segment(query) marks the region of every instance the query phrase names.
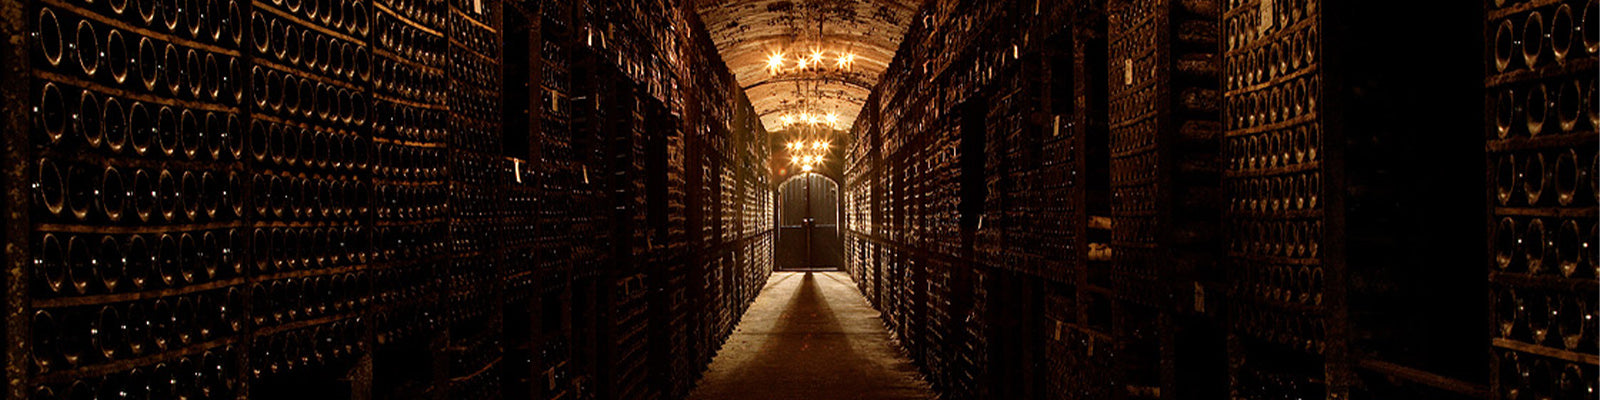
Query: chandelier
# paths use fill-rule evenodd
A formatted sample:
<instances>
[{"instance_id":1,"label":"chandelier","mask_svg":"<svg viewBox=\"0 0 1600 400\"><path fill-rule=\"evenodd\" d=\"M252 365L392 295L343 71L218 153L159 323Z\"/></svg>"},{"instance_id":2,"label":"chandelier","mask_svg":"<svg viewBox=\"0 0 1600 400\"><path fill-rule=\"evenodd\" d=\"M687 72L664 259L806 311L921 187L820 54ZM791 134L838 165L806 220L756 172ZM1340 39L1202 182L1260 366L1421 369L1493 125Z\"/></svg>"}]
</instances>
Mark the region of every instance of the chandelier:
<instances>
[{"instance_id":1,"label":"chandelier","mask_svg":"<svg viewBox=\"0 0 1600 400\"><path fill-rule=\"evenodd\" d=\"M791 158L791 164L798 165L803 172L809 172L813 170L815 166L826 161L825 156L829 149L830 145L827 141L817 140L808 141L804 140L796 140L787 143L786 146Z\"/></svg>"},{"instance_id":2,"label":"chandelier","mask_svg":"<svg viewBox=\"0 0 1600 400\"><path fill-rule=\"evenodd\" d=\"M839 120L837 112L827 112L827 113L803 111L798 113L785 113L779 117L780 129L784 129L800 125L804 125L810 127L825 127L833 129L842 129L839 125Z\"/></svg>"},{"instance_id":3,"label":"chandelier","mask_svg":"<svg viewBox=\"0 0 1600 400\"><path fill-rule=\"evenodd\" d=\"M793 73L808 72L848 72L855 62L855 54L850 52L842 51L827 52L819 50L812 50L808 55L800 54L790 59L785 52L774 52L768 55L767 68L771 75L776 76Z\"/></svg>"},{"instance_id":4,"label":"chandelier","mask_svg":"<svg viewBox=\"0 0 1600 400\"><path fill-rule=\"evenodd\" d=\"M850 46L835 46L829 43L824 31L829 18L807 15L815 18L813 23L809 22L792 25L794 39L785 45L769 49L764 65L772 79L794 84L793 103L785 101L783 113L777 117L778 129L786 133L785 149L792 165L804 172L811 172L829 160L831 138L843 128L837 111L824 109L818 101L829 98L822 86L832 80L847 79L856 74L852 71L857 57Z\"/></svg>"}]
</instances>

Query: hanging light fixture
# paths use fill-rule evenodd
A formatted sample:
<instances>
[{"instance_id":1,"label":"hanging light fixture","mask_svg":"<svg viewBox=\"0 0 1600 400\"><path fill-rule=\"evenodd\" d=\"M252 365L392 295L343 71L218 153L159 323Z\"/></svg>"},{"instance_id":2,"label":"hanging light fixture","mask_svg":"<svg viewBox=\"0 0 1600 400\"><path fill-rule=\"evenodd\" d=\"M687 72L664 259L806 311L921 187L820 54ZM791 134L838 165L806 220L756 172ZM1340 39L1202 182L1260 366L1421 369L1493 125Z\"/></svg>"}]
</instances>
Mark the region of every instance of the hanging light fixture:
<instances>
[{"instance_id":1,"label":"hanging light fixture","mask_svg":"<svg viewBox=\"0 0 1600 400\"><path fill-rule=\"evenodd\" d=\"M838 115L832 112L826 114L822 114L806 112L788 113L779 116L779 129L785 129L801 125L809 127L825 127L833 129L842 129Z\"/></svg>"},{"instance_id":2,"label":"hanging light fixture","mask_svg":"<svg viewBox=\"0 0 1600 400\"><path fill-rule=\"evenodd\" d=\"M809 56L801 55L795 57L791 65L786 57L787 53L782 51L770 53L766 61L766 66L770 75L777 76L802 72L809 72L834 73L849 72L853 66L856 56L853 52L845 51L834 51L812 50ZM830 57L833 61L832 69L824 67Z\"/></svg>"},{"instance_id":3,"label":"hanging light fixture","mask_svg":"<svg viewBox=\"0 0 1600 400\"><path fill-rule=\"evenodd\" d=\"M767 66L771 74L776 75L782 72L784 60L784 53L772 53L767 60Z\"/></svg>"},{"instance_id":4,"label":"hanging light fixture","mask_svg":"<svg viewBox=\"0 0 1600 400\"><path fill-rule=\"evenodd\" d=\"M792 82L794 89L793 100L784 105L788 108L775 118L779 125L773 132L785 132L785 147L792 165L798 166L800 171L811 172L827 161L831 137L845 128L837 111L825 108L827 100L840 96L824 89L825 85L857 78L852 70L857 57L848 43L840 47L830 43L825 27L826 19L796 25L805 28L794 31L794 39L781 47L768 49L765 66L771 76L788 84Z\"/></svg>"}]
</instances>

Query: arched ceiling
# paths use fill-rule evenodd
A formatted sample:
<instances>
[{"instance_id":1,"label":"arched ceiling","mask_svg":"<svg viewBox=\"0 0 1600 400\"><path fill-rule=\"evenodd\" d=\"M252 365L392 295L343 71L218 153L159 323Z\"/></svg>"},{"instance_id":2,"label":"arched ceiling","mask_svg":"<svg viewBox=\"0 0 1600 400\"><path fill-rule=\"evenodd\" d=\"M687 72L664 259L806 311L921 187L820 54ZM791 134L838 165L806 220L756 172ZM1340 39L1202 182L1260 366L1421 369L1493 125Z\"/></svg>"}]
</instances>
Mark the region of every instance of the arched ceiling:
<instances>
[{"instance_id":1,"label":"arched ceiling","mask_svg":"<svg viewBox=\"0 0 1600 400\"><path fill-rule=\"evenodd\" d=\"M905 30L922 0L698 0L696 9L728 67L742 87L769 132L781 129L780 116L802 112L837 113L839 129L848 129L871 91L893 57ZM827 54L825 72L798 71L773 74L767 66L772 54L784 54L785 64L794 64L795 58L819 50ZM854 54L853 63L846 71L834 68L835 54Z\"/></svg>"}]
</instances>

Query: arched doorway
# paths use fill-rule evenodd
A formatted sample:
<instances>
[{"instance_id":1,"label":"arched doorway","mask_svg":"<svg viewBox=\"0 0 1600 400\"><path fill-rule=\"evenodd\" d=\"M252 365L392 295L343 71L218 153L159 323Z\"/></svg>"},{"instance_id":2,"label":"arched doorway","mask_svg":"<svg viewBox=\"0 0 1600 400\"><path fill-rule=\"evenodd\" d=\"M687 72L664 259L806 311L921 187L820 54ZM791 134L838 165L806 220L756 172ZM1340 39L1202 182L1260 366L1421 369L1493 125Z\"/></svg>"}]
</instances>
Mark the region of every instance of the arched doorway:
<instances>
[{"instance_id":1,"label":"arched doorway","mask_svg":"<svg viewBox=\"0 0 1600 400\"><path fill-rule=\"evenodd\" d=\"M779 186L779 230L778 234L776 268L781 269L839 269L843 262L843 252L838 233L839 211L838 204L838 184L831 179L818 173L804 173L788 179Z\"/></svg>"}]
</instances>

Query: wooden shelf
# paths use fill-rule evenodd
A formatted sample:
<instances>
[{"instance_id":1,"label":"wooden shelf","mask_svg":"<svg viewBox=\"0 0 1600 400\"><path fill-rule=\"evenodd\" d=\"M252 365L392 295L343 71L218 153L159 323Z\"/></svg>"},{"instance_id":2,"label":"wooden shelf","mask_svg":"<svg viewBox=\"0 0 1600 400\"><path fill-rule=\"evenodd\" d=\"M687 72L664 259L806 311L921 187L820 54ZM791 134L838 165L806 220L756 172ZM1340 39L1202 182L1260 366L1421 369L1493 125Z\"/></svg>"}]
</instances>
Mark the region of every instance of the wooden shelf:
<instances>
[{"instance_id":1,"label":"wooden shelf","mask_svg":"<svg viewBox=\"0 0 1600 400\"><path fill-rule=\"evenodd\" d=\"M1496 338L1491 342L1495 347L1552 358L1591 365L1600 365L1600 356L1540 346L1510 339L1500 338Z\"/></svg>"}]
</instances>

